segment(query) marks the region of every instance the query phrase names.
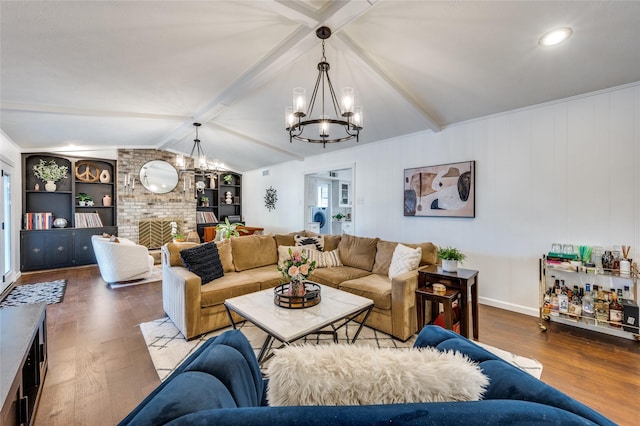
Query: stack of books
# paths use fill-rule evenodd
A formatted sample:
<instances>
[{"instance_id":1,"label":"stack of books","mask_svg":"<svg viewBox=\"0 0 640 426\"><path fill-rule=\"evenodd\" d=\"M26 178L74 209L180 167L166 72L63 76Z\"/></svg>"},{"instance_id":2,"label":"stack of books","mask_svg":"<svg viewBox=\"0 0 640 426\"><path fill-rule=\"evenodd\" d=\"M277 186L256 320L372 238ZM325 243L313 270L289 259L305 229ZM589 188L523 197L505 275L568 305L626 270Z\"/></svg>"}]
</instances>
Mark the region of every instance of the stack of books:
<instances>
[{"instance_id":1,"label":"stack of books","mask_svg":"<svg viewBox=\"0 0 640 426\"><path fill-rule=\"evenodd\" d=\"M215 215L212 211L198 211L197 214L197 223L217 223L218 221Z\"/></svg>"},{"instance_id":2,"label":"stack of books","mask_svg":"<svg viewBox=\"0 0 640 426\"><path fill-rule=\"evenodd\" d=\"M49 212L38 212L34 213L26 213L24 216L24 230L41 230L52 229L52 225L54 218L53 213Z\"/></svg>"},{"instance_id":3,"label":"stack of books","mask_svg":"<svg viewBox=\"0 0 640 426\"><path fill-rule=\"evenodd\" d=\"M104 227L98 213L75 213L75 228L85 228L100 227Z\"/></svg>"}]
</instances>

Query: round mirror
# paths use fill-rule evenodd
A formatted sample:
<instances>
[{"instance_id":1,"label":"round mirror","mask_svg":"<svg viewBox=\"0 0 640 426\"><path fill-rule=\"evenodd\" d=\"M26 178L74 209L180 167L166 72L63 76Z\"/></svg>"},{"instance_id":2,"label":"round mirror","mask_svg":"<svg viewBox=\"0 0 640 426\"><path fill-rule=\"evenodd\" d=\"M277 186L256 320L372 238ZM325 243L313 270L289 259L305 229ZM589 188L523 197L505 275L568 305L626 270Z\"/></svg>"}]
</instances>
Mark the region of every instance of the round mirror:
<instances>
[{"instance_id":1,"label":"round mirror","mask_svg":"<svg viewBox=\"0 0 640 426\"><path fill-rule=\"evenodd\" d=\"M175 168L168 162L161 160L152 160L143 165L140 171L139 179L143 186L148 190L154 193L161 194L167 193L173 190L176 186L178 182L178 174Z\"/></svg>"}]
</instances>

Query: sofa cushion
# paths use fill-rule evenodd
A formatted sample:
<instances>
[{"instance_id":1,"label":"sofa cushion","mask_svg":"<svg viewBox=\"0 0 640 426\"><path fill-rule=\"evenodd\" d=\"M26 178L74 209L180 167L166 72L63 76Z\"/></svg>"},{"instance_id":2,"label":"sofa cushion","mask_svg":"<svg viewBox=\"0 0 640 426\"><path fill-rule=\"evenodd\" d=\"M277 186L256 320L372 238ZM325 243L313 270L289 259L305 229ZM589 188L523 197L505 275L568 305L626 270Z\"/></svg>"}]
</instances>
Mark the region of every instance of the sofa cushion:
<instances>
[{"instance_id":1,"label":"sofa cushion","mask_svg":"<svg viewBox=\"0 0 640 426\"><path fill-rule=\"evenodd\" d=\"M369 274L369 275L362 277L345 281L338 285L338 289L373 300L375 307L384 310L391 309L391 280L386 276L375 274Z\"/></svg>"},{"instance_id":2,"label":"sofa cushion","mask_svg":"<svg viewBox=\"0 0 640 426\"><path fill-rule=\"evenodd\" d=\"M489 382L478 366L463 355L455 352L441 352L433 348L413 349L402 351L390 348L376 348L351 345L304 345L287 347L275 351L276 355L269 364L267 374L269 378L267 397L270 406L324 405L328 406L402 403L438 401L462 401L479 400ZM376 372L374 380L371 374L372 370Z\"/></svg>"},{"instance_id":3,"label":"sofa cushion","mask_svg":"<svg viewBox=\"0 0 640 426\"><path fill-rule=\"evenodd\" d=\"M277 265L273 264L244 271L241 273L251 276L254 281L260 284L260 290L276 287L282 283L282 276L281 272L277 270Z\"/></svg>"},{"instance_id":4,"label":"sofa cushion","mask_svg":"<svg viewBox=\"0 0 640 426\"><path fill-rule=\"evenodd\" d=\"M216 242L218 249L219 256L221 261L224 273L233 272L235 271L235 266L234 268L233 260L231 244L230 240L226 239L226 240Z\"/></svg>"},{"instance_id":5,"label":"sofa cushion","mask_svg":"<svg viewBox=\"0 0 640 426\"><path fill-rule=\"evenodd\" d=\"M302 250L303 255L311 262L316 261L316 268L320 268L333 267L343 266L340 259L339 252L337 249L330 251L319 251L311 248L307 248L303 247Z\"/></svg>"},{"instance_id":6,"label":"sofa cushion","mask_svg":"<svg viewBox=\"0 0 640 426\"><path fill-rule=\"evenodd\" d=\"M337 288L339 284L345 281L370 275L370 272L357 268L346 266L337 266L339 267L325 268L316 268L309 277L310 280L321 284L330 286L334 288Z\"/></svg>"},{"instance_id":7,"label":"sofa cushion","mask_svg":"<svg viewBox=\"0 0 640 426\"><path fill-rule=\"evenodd\" d=\"M250 269L271 264L276 264L278 259L277 248L274 237L270 235L248 235L250 236L234 237L231 238L231 243L234 266L236 271L239 272Z\"/></svg>"},{"instance_id":8,"label":"sofa cushion","mask_svg":"<svg viewBox=\"0 0 640 426\"><path fill-rule=\"evenodd\" d=\"M370 238L354 236L347 234L343 234L338 247L342 263L346 266L349 266L365 270L371 272L375 259L376 253L376 249L379 238Z\"/></svg>"},{"instance_id":9,"label":"sofa cushion","mask_svg":"<svg viewBox=\"0 0 640 426\"><path fill-rule=\"evenodd\" d=\"M208 307L222 304L227 299L238 296L255 292L260 290L260 283L255 281L254 277L245 273L231 272L226 274L222 277L214 281L207 283L201 287L201 307Z\"/></svg>"},{"instance_id":10,"label":"sofa cushion","mask_svg":"<svg viewBox=\"0 0 640 426\"><path fill-rule=\"evenodd\" d=\"M150 401L137 413L131 424L142 425L148 425L165 424L188 413L215 408L233 408L237 407L232 395L220 380L215 377L203 372L192 371L183 373L177 376L169 383Z\"/></svg>"},{"instance_id":11,"label":"sofa cushion","mask_svg":"<svg viewBox=\"0 0 640 426\"><path fill-rule=\"evenodd\" d=\"M397 242L391 242L381 240L377 242L376 253L374 264L372 269L372 273L383 275L389 275L389 268L393 255L395 249L398 244Z\"/></svg>"},{"instance_id":12,"label":"sofa cushion","mask_svg":"<svg viewBox=\"0 0 640 426\"><path fill-rule=\"evenodd\" d=\"M424 242L422 243L402 243L405 245L412 248L416 248L420 247L422 250L420 265L432 265L438 263L437 252L437 246L430 242Z\"/></svg>"},{"instance_id":13,"label":"sofa cushion","mask_svg":"<svg viewBox=\"0 0 640 426\"><path fill-rule=\"evenodd\" d=\"M293 246L295 245L295 241L294 236L299 234L301 233L297 233L293 232L295 233L283 234L276 234L273 236L276 242L277 246Z\"/></svg>"},{"instance_id":14,"label":"sofa cushion","mask_svg":"<svg viewBox=\"0 0 640 426\"><path fill-rule=\"evenodd\" d=\"M217 245L214 243L206 243L190 248L181 250L180 255L187 269L200 277L203 284L207 283L223 276L224 274L222 264L219 257Z\"/></svg>"},{"instance_id":15,"label":"sofa cushion","mask_svg":"<svg viewBox=\"0 0 640 426\"><path fill-rule=\"evenodd\" d=\"M168 252L169 252L169 260L170 266L184 266L184 264L180 252L181 250L194 247L198 245L197 243L185 242L173 242L165 244Z\"/></svg>"},{"instance_id":16,"label":"sofa cushion","mask_svg":"<svg viewBox=\"0 0 640 426\"><path fill-rule=\"evenodd\" d=\"M295 246L302 246L309 245L315 247L316 250L323 251L324 249L324 238L322 235L311 237L300 235L295 235L294 240L295 238Z\"/></svg>"},{"instance_id":17,"label":"sofa cushion","mask_svg":"<svg viewBox=\"0 0 640 426\"><path fill-rule=\"evenodd\" d=\"M337 249L341 239L341 235L324 235L324 251L328 252Z\"/></svg>"},{"instance_id":18,"label":"sofa cushion","mask_svg":"<svg viewBox=\"0 0 640 426\"><path fill-rule=\"evenodd\" d=\"M411 248L399 243L395 249L389 269L389 278L392 279L401 274L417 269L420 263L421 257L421 247Z\"/></svg>"}]
</instances>

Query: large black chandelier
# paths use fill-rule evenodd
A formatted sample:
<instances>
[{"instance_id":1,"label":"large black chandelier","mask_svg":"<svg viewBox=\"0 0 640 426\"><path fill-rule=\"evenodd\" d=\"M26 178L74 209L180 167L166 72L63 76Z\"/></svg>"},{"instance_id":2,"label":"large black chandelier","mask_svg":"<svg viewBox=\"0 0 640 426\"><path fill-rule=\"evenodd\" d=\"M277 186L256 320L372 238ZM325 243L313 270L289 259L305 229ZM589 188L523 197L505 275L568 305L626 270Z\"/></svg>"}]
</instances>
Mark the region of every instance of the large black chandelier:
<instances>
[{"instance_id":1,"label":"large black chandelier","mask_svg":"<svg viewBox=\"0 0 640 426\"><path fill-rule=\"evenodd\" d=\"M289 133L291 143L294 139L305 142L322 143L324 148L329 143L344 142L354 138L358 141L363 122L363 108L354 104L354 89L350 87L343 88L341 102L339 103L332 85L329 75L330 66L325 57L325 40L331 36L331 29L323 26L316 30L317 37L322 40L322 57L317 67L318 75L308 107L306 103L306 92L304 88L298 87L293 89L293 106L286 109L286 129ZM320 107L313 119L314 109L318 96L320 91ZM330 101L329 107L325 109L325 100ZM334 118L330 116L331 104L333 108ZM312 134L317 129L317 135Z\"/></svg>"}]
</instances>

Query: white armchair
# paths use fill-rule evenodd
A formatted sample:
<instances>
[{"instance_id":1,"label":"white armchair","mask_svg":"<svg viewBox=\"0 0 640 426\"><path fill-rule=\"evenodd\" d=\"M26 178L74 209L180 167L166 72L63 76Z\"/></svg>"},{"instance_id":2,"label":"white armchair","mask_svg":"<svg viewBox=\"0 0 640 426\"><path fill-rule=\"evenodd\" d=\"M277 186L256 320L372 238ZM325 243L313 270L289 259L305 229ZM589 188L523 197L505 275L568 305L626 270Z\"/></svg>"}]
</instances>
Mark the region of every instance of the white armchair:
<instances>
[{"instance_id":1,"label":"white armchair","mask_svg":"<svg viewBox=\"0 0 640 426\"><path fill-rule=\"evenodd\" d=\"M101 275L104 281L111 283L141 279L148 277L152 274L154 262L153 257L149 255L147 247L135 243L125 238L118 238L119 242L110 242L108 238L105 238L100 235L94 235L92 238L92 244Z\"/></svg>"}]
</instances>

